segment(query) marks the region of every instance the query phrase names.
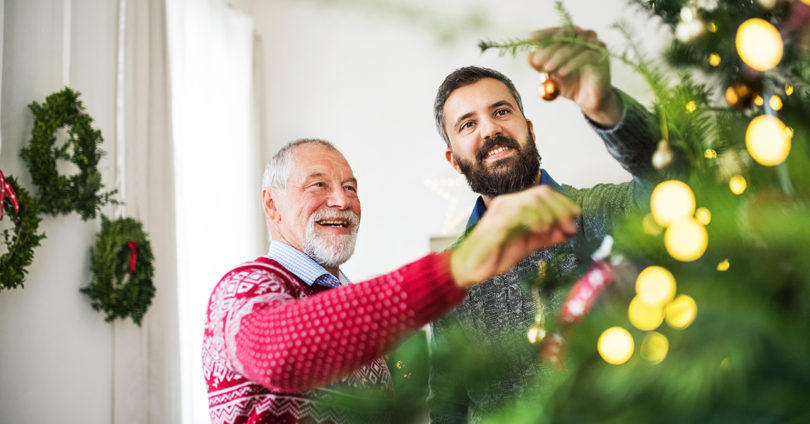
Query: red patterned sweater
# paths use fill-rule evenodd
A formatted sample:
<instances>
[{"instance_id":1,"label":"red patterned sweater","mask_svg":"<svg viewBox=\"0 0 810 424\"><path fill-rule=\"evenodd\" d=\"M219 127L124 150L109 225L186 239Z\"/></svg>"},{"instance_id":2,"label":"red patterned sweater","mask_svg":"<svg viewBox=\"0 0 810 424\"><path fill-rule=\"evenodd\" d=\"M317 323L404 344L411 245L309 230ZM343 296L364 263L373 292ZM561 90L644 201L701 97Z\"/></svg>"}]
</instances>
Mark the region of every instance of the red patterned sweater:
<instances>
[{"instance_id":1,"label":"red patterned sweater","mask_svg":"<svg viewBox=\"0 0 810 424\"><path fill-rule=\"evenodd\" d=\"M450 274L447 252L427 256L389 273L364 282L333 288L317 285L309 286L275 261L262 257L234 268L223 277L214 289L208 305L202 355L204 372L208 388L210 414L213 423L283 423L340 421L340 417L312 407L324 386L346 384L358 387L380 386L390 388L390 375L381 355L404 336L431 321L461 302L466 293L456 286Z\"/></svg>"}]
</instances>

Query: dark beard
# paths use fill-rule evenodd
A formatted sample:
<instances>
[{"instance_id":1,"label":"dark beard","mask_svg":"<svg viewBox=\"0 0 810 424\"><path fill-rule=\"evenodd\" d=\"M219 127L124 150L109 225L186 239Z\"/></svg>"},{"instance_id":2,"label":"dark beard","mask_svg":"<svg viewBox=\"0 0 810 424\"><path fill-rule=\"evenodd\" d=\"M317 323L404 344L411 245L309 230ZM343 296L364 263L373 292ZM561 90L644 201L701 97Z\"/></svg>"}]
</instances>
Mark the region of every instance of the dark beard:
<instances>
[{"instance_id":1,"label":"dark beard","mask_svg":"<svg viewBox=\"0 0 810 424\"><path fill-rule=\"evenodd\" d=\"M517 192L533 186L538 175L540 167L540 156L530 132L527 137L529 141L522 150L517 140L502 135L498 135L486 141L476 154L475 163L468 162L454 157L472 190L479 194L492 197L502 194ZM482 163L487 152L497 145L515 149L517 155L504 158L494 163L490 170Z\"/></svg>"}]
</instances>

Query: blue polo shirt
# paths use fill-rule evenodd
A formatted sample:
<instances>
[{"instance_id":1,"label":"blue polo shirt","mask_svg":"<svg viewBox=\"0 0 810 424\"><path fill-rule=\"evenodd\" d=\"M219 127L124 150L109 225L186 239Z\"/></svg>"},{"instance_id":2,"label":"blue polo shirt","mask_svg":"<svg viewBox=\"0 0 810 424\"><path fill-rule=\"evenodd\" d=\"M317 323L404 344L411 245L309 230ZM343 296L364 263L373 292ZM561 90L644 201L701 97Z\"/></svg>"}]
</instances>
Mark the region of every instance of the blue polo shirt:
<instances>
[{"instance_id":1,"label":"blue polo shirt","mask_svg":"<svg viewBox=\"0 0 810 424\"><path fill-rule=\"evenodd\" d=\"M339 271L340 276L339 280L326 270L326 269L304 253L278 240L272 240L270 246L267 258L274 260L309 285L317 284L329 287L337 287L344 283L350 282L343 273Z\"/></svg>"},{"instance_id":2,"label":"blue polo shirt","mask_svg":"<svg viewBox=\"0 0 810 424\"><path fill-rule=\"evenodd\" d=\"M482 196L479 196L476 201L475 205L466 225L466 231L469 231L471 227L478 223L483 216L487 209L483 201ZM540 184L548 185L559 192L563 192L562 188L546 171L541 169L541 175Z\"/></svg>"}]
</instances>

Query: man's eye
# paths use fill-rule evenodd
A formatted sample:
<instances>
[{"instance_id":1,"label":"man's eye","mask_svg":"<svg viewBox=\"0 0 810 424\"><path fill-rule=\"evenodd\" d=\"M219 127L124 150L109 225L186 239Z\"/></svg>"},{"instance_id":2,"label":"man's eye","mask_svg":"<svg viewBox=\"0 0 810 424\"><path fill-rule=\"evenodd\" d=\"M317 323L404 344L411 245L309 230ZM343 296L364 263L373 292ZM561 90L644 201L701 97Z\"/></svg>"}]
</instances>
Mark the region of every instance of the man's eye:
<instances>
[{"instance_id":1,"label":"man's eye","mask_svg":"<svg viewBox=\"0 0 810 424\"><path fill-rule=\"evenodd\" d=\"M496 111L495 115L497 116L501 116L505 115L509 113L509 110L507 109L500 109Z\"/></svg>"},{"instance_id":2,"label":"man's eye","mask_svg":"<svg viewBox=\"0 0 810 424\"><path fill-rule=\"evenodd\" d=\"M465 130L470 128L474 125L473 121L467 121L463 123L462 123L459 128L461 130Z\"/></svg>"},{"instance_id":3,"label":"man's eye","mask_svg":"<svg viewBox=\"0 0 810 424\"><path fill-rule=\"evenodd\" d=\"M356 193L357 192L357 188L353 186L345 186L345 189Z\"/></svg>"},{"instance_id":4,"label":"man's eye","mask_svg":"<svg viewBox=\"0 0 810 424\"><path fill-rule=\"evenodd\" d=\"M326 187L326 184L322 182L316 182L312 184L312 188L313 187L321 188Z\"/></svg>"}]
</instances>

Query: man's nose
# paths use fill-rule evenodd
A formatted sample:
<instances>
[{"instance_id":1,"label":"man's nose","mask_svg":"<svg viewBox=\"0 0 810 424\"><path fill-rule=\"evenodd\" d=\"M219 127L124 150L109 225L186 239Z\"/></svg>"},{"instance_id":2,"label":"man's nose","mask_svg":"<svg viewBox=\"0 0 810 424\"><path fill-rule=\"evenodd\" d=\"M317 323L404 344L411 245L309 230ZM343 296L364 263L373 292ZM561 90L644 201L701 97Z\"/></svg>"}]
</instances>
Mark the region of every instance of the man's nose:
<instances>
[{"instance_id":1,"label":"man's nose","mask_svg":"<svg viewBox=\"0 0 810 424\"><path fill-rule=\"evenodd\" d=\"M349 208L351 204L351 200L348 195L345 189L341 185L331 190L327 199L327 206L341 209L341 210Z\"/></svg>"},{"instance_id":2,"label":"man's nose","mask_svg":"<svg viewBox=\"0 0 810 424\"><path fill-rule=\"evenodd\" d=\"M501 134L502 128L500 124L496 121L489 117L481 119L479 126L479 133L482 139L491 138L498 134Z\"/></svg>"}]
</instances>

